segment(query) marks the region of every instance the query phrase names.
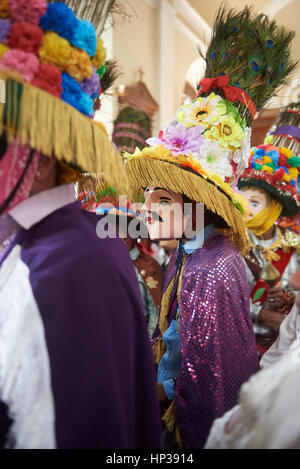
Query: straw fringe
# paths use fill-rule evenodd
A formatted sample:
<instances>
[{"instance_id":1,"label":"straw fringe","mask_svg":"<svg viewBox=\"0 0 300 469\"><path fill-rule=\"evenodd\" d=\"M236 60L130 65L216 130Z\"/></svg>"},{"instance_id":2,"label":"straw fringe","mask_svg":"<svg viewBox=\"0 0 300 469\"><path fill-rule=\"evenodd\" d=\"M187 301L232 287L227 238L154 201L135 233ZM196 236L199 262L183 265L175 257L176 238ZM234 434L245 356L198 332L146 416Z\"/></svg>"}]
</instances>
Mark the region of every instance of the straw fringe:
<instances>
[{"instance_id":1,"label":"straw fringe","mask_svg":"<svg viewBox=\"0 0 300 469\"><path fill-rule=\"evenodd\" d=\"M133 190L142 187L146 187L152 185L166 188L175 192L184 194L192 200L200 203L204 203L209 210L219 215L225 220L229 227L225 234L234 241L239 250L243 253L247 248L245 221L242 215L228 197L219 190L217 186L205 179L200 175L195 174L180 167L166 161L147 158L134 158L127 161L127 172L130 184Z\"/></svg>"},{"instance_id":2,"label":"straw fringe","mask_svg":"<svg viewBox=\"0 0 300 469\"><path fill-rule=\"evenodd\" d=\"M0 78L6 82L6 104L0 104L0 135L5 131L10 142L16 138L23 144L28 144L50 158L53 154L59 160L74 164L89 172L103 175L108 184L113 186L119 194L129 194L129 186L122 159L105 134L93 121L66 103L46 92L16 78L15 74L0 72Z\"/></svg>"}]
</instances>

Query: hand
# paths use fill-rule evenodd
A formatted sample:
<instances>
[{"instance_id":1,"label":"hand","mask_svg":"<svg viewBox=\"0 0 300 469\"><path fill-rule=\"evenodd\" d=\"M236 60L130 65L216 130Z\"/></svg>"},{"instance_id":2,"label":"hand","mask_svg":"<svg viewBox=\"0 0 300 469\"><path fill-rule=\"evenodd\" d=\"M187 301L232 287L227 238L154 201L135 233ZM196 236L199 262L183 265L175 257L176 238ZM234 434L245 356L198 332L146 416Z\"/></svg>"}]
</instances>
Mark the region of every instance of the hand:
<instances>
[{"instance_id":1,"label":"hand","mask_svg":"<svg viewBox=\"0 0 300 469\"><path fill-rule=\"evenodd\" d=\"M269 289L268 290L267 295L267 299L265 303L265 307L268 309L275 310L282 308L285 304L286 303L286 299L284 294L284 290L278 286L276 286Z\"/></svg>"},{"instance_id":2,"label":"hand","mask_svg":"<svg viewBox=\"0 0 300 469\"><path fill-rule=\"evenodd\" d=\"M260 312L258 316L258 319L263 322L266 326L270 327L273 331L278 332L280 328L281 322L285 319L285 315L281 313L263 307Z\"/></svg>"},{"instance_id":3,"label":"hand","mask_svg":"<svg viewBox=\"0 0 300 469\"><path fill-rule=\"evenodd\" d=\"M157 391L159 403L160 402L167 400L167 396L166 396L164 388L163 383L157 383Z\"/></svg>"}]
</instances>

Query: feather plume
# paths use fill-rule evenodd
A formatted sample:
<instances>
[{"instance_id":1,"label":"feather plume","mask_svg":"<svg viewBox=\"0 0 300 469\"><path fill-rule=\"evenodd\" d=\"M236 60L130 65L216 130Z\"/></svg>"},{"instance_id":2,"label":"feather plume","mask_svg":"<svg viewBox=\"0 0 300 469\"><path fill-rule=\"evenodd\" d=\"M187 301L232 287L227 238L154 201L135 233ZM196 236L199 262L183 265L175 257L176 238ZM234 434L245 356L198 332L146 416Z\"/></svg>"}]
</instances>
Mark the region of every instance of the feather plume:
<instances>
[{"instance_id":1,"label":"feather plume","mask_svg":"<svg viewBox=\"0 0 300 469\"><path fill-rule=\"evenodd\" d=\"M291 58L291 42L296 33L288 31L283 27L279 26L264 15L255 15L250 7L245 7L241 12L237 12L233 9L228 9L223 5L217 13L213 29L213 35L206 54L206 68L205 77L213 78L222 75L229 75L230 85L241 87L251 98L255 104L258 111L262 109L282 84L286 84L286 80L297 65ZM245 117L249 126L252 120L251 114L237 100L234 104ZM222 95L221 89L218 94Z\"/></svg>"}]
</instances>

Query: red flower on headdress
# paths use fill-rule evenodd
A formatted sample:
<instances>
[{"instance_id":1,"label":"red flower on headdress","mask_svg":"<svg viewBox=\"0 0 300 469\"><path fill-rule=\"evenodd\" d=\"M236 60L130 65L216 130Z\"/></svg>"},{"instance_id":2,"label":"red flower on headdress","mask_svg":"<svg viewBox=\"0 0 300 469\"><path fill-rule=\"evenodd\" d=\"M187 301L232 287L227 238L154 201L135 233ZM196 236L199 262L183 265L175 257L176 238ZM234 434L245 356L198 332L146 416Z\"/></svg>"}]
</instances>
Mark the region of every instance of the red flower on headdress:
<instances>
[{"instance_id":1,"label":"red flower on headdress","mask_svg":"<svg viewBox=\"0 0 300 469\"><path fill-rule=\"evenodd\" d=\"M38 71L31 83L33 85L44 90L57 97L60 98L62 94L62 77L59 69L55 66L51 64L40 64Z\"/></svg>"},{"instance_id":2,"label":"red flower on headdress","mask_svg":"<svg viewBox=\"0 0 300 469\"><path fill-rule=\"evenodd\" d=\"M15 23L11 26L10 33L7 41L8 45L11 49L17 49L21 50L25 52L29 52L37 54L42 44L43 30L38 26L23 21Z\"/></svg>"}]
</instances>

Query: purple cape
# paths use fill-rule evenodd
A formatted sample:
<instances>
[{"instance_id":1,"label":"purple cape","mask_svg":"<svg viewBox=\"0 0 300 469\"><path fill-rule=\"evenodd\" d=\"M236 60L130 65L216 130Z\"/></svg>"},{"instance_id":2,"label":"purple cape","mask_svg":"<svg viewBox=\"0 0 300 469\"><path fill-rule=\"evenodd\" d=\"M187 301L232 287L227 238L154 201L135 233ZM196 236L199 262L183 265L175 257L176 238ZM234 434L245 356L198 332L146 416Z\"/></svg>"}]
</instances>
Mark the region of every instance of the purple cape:
<instances>
[{"instance_id":1,"label":"purple cape","mask_svg":"<svg viewBox=\"0 0 300 469\"><path fill-rule=\"evenodd\" d=\"M188 255L184 269L179 303L180 313L180 332L182 359L180 376L177 381L175 398L177 422L185 448L203 448L214 419L220 417L237 403L240 387L254 373L258 371L259 365L249 308L249 289L242 257L232 242L219 233L207 239L203 247Z\"/></svg>"},{"instance_id":2,"label":"purple cape","mask_svg":"<svg viewBox=\"0 0 300 469\"><path fill-rule=\"evenodd\" d=\"M159 416L155 385L155 374L151 350L136 275L126 247L120 239L99 239L96 235L97 216L82 210L77 202L58 210L28 230L20 230L6 256L17 243L21 246L21 259L28 267L31 287L43 324L50 365L51 381L55 412L55 437L58 448L129 448L161 448ZM0 408L0 438L8 425L7 410L9 403L1 403ZM24 393L30 393L30 389L24 389Z\"/></svg>"}]
</instances>

